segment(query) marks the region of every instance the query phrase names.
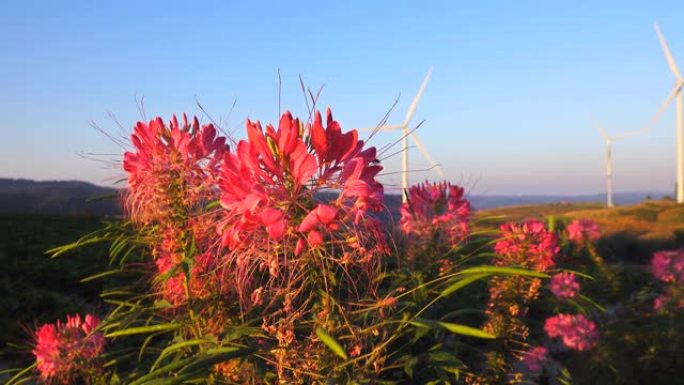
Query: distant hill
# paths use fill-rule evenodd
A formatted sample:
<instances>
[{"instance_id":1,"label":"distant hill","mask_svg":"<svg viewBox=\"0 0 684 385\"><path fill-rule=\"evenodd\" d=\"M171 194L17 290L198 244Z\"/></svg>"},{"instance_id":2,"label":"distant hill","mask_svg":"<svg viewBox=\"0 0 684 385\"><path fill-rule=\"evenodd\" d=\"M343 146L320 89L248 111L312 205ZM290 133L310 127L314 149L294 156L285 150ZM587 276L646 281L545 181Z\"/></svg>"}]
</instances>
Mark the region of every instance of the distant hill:
<instances>
[{"instance_id":1,"label":"distant hill","mask_svg":"<svg viewBox=\"0 0 684 385\"><path fill-rule=\"evenodd\" d=\"M600 206L605 205L606 198L605 194L589 194L587 195L468 195L466 196L475 210L481 210L495 208L514 206L549 204L594 203ZM625 192L623 193L616 193L613 198L616 205L629 205L639 203L649 199L661 199L665 194L661 192ZM396 213L401 205L401 200L399 195L390 195L386 197L386 204L389 208L391 212Z\"/></svg>"},{"instance_id":2,"label":"distant hill","mask_svg":"<svg viewBox=\"0 0 684 385\"><path fill-rule=\"evenodd\" d=\"M21 213L108 216L114 216L122 214L118 200L114 198L118 190L80 181L38 181L23 179L16 179L0 178L0 213ZM586 195L567 196L561 195L473 195L468 197L473 207L478 210L500 207L526 205L532 204L605 202L605 194ZM648 196L659 199L664 193L633 192L631 193L618 193L614 195L614 201L619 205L640 203ZM387 194L386 199L386 205L393 216L397 219L401 201L400 196ZM324 194L321 199L326 199Z\"/></svg>"},{"instance_id":3,"label":"distant hill","mask_svg":"<svg viewBox=\"0 0 684 385\"><path fill-rule=\"evenodd\" d=\"M117 216L121 214L121 209L118 199L116 198L117 190L79 181L38 181L23 179L16 179L0 178L0 213L19 213L73 215L108 216Z\"/></svg>"},{"instance_id":4,"label":"distant hill","mask_svg":"<svg viewBox=\"0 0 684 385\"><path fill-rule=\"evenodd\" d=\"M603 204L606 200L606 195L602 193L600 194L574 195L479 195L469 196L472 206L476 209L485 209L499 207L537 204L560 203L599 203ZM628 205L643 202L648 197L655 199L659 199L668 194L661 192L623 192L614 194L613 199L616 205Z\"/></svg>"}]
</instances>

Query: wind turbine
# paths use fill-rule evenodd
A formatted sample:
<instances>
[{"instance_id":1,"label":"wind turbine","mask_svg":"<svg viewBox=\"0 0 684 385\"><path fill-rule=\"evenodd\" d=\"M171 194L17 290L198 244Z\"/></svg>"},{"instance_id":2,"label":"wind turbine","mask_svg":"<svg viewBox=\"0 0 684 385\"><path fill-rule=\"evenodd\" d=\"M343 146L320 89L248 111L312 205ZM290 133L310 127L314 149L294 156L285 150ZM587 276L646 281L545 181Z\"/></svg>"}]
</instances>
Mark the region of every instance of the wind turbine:
<instances>
[{"instance_id":1,"label":"wind turbine","mask_svg":"<svg viewBox=\"0 0 684 385\"><path fill-rule=\"evenodd\" d=\"M613 169L612 162L612 145L614 141L637 135L644 132L644 130L629 132L611 136L596 120L592 123L599 131L605 140L606 150L605 158L606 176L606 184L607 206L609 208L614 207L613 198L613 192L612 173Z\"/></svg>"},{"instance_id":2,"label":"wind turbine","mask_svg":"<svg viewBox=\"0 0 684 385\"><path fill-rule=\"evenodd\" d=\"M424 91L430 78L432 71L430 67L421 85L408 110L404 120L401 124L385 125L372 129L378 131L387 131L402 130L402 202L406 202L409 185L409 180L408 175L409 171L408 148L408 139L410 137L424 157L430 164L432 169L438 174L440 178L444 178L444 174L440 166L436 163L414 131L409 129L409 125Z\"/></svg>"},{"instance_id":3,"label":"wind turbine","mask_svg":"<svg viewBox=\"0 0 684 385\"><path fill-rule=\"evenodd\" d=\"M676 146L677 150L676 165L676 189L677 203L684 203L684 125L682 91L684 84L684 80L677 67L673 57L657 23L653 24L663 50L670 69L675 78L675 83L673 89L668 95L660 109L656 113L650 122L651 126L655 124L663 113L667 110L672 101L676 99Z\"/></svg>"}]
</instances>

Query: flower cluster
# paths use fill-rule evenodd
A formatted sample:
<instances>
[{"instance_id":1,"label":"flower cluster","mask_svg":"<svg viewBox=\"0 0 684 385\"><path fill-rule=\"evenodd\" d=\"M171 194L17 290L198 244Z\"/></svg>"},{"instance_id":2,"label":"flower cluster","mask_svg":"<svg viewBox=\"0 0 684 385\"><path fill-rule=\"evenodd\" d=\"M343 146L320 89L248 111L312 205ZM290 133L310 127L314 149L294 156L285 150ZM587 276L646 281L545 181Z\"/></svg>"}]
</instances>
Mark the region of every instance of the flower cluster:
<instances>
[{"instance_id":1,"label":"flower cluster","mask_svg":"<svg viewBox=\"0 0 684 385\"><path fill-rule=\"evenodd\" d=\"M593 242L599 239L601 235L598 224L592 220L582 219L574 219L567 225L566 229L568 233L568 239L575 242L580 244L586 242Z\"/></svg>"},{"instance_id":2,"label":"flower cluster","mask_svg":"<svg viewBox=\"0 0 684 385\"><path fill-rule=\"evenodd\" d=\"M225 138L218 136L215 127L210 124L201 126L196 116L190 124L184 114L180 123L175 115L167 125L159 116L148 123L138 122L131 137L135 151L125 153L123 166L128 175L129 188L125 197L125 205L131 219L143 230L155 259L156 278L155 282L161 296L172 304L177 305L183 304L189 295L198 296L202 288L209 286L209 281L197 279L208 270L209 266L216 263L207 256L209 244L213 242L213 223L215 219L203 212L203 206L210 201L217 199L215 185L221 158L227 147ZM189 274L183 274L182 263L193 266ZM199 255L190 255L191 249L200 250Z\"/></svg>"},{"instance_id":3,"label":"flower cluster","mask_svg":"<svg viewBox=\"0 0 684 385\"><path fill-rule=\"evenodd\" d=\"M544 271L555 264L554 259L560 249L557 242L557 237L555 233L547 230L543 222L536 220L528 220L521 224L513 223L506 223L500 226L501 237L495 244L495 252L502 257L496 261L499 264L514 264L540 271Z\"/></svg>"},{"instance_id":4,"label":"flower cluster","mask_svg":"<svg viewBox=\"0 0 684 385\"><path fill-rule=\"evenodd\" d=\"M338 262L344 264L370 263L373 258L383 251L384 244L378 221L366 215L366 211L376 211L382 207L383 187L375 178L382 168L378 163L374 146L364 150L364 142L358 138L357 130L342 134L341 127L327 110L327 125L323 125L320 113L316 112L313 124L304 124L287 112L282 115L277 129L270 125L264 130L259 122L247 121L248 140L239 141L236 151L227 151L222 159L219 182L222 221L219 226L223 244L229 248L228 261L238 273L234 275L241 281L239 286L243 287L253 281L252 273L267 270L274 284L286 273L281 270L288 262L291 268L298 264L292 261L307 250L313 251L325 242L339 250ZM320 202L326 193L328 198L327 202ZM240 293L244 301L246 293ZM291 249L294 255L287 255Z\"/></svg>"},{"instance_id":5,"label":"flower cluster","mask_svg":"<svg viewBox=\"0 0 684 385\"><path fill-rule=\"evenodd\" d=\"M138 122L131 137L131 141L136 150L124 153L123 168L128 174L129 189L127 193L126 204L131 219L138 223L147 224L163 221L172 216L182 216L187 214L187 210L197 208L198 204L206 203L208 193L218 171L218 164L225 149L225 138L218 136L215 127L211 124L200 126L196 116L190 124L184 114L180 125L175 115L167 126L159 116L148 123Z\"/></svg>"},{"instance_id":6,"label":"flower cluster","mask_svg":"<svg viewBox=\"0 0 684 385\"><path fill-rule=\"evenodd\" d=\"M528 372L533 373L537 373L541 372L544 366L549 359L549 352L545 347L541 346L537 346L526 351L523 355L521 359L522 365Z\"/></svg>"},{"instance_id":7,"label":"flower cluster","mask_svg":"<svg viewBox=\"0 0 684 385\"><path fill-rule=\"evenodd\" d=\"M88 313L83 320L80 315L68 316L66 323L59 321L54 324L44 324L35 333L36 343L33 353L36 358L37 368L42 379L64 384L70 384L79 377L87 376L97 369L97 359L103 351L105 341L102 333L95 331L100 322L98 318Z\"/></svg>"},{"instance_id":8,"label":"flower cluster","mask_svg":"<svg viewBox=\"0 0 684 385\"><path fill-rule=\"evenodd\" d=\"M684 282L684 249L679 249L679 250L655 252L651 262L652 273L657 279L667 283L680 283Z\"/></svg>"},{"instance_id":9,"label":"flower cluster","mask_svg":"<svg viewBox=\"0 0 684 385\"><path fill-rule=\"evenodd\" d=\"M489 299L487 303L485 312L487 319L484 329L498 336L523 342L529 337L530 330L524 321L524 317L527 313L530 303L538 297L542 283L540 279L530 279L519 276L501 276L491 278L489 290ZM514 223L507 223L500 226L501 236L494 247L498 257L493 262L500 266L515 266L540 271L544 271L554 264L554 259L559 250L555 233L548 231L543 222L536 220L529 220L520 224Z\"/></svg>"},{"instance_id":10,"label":"flower cluster","mask_svg":"<svg viewBox=\"0 0 684 385\"><path fill-rule=\"evenodd\" d=\"M581 351L589 350L594 346L599 335L596 324L582 315L559 314L549 318L545 322L544 328L548 336L552 338L559 337L565 346L571 349Z\"/></svg>"},{"instance_id":11,"label":"flower cluster","mask_svg":"<svg viewBox=\"0 0 684 385\"><path fill-rule=\"evenodd\" d=\"M684 308L684 249L668 251L661 251L654 253L651 263L651 270L654 277L659 280L667 284L662 294L655 299L654 304L654 310L659 311L672 307L677 308Z\"/></svg>"},{"instance_id":12,"label":"flower cluster","mask_svg":"<svg viewBox=\"0 0 684 385\"><path fill-rule=\"evenodd\" d=\"M575 274L567 272L563 272L555 275L550 279L549 287L551 291L556 297L561 298L574 298L578 293L580 289L580 286L576 279Z\"/></svg>"},{"instance_id":13,"label":"flower cluster","mask_svg":"<svg viewBox=\"0 0 684 385\"><path fill-rule=\"evenodd\" d=\"M247 139L239 141L234 149L224 152L220 167L218 183L220 199L219 221L217 227L224 251L220 263L221 275L242 309L256 312L263 320L262 329L277 340L279 348L275 353L279 377L288 379L287 371L312 365L320 353L314 346L318 340L315 335L296 339L293 325L315 318L314 322L328 323L338 310L329 302L312 309L312 297L331 290L327 281L333 272L339 275L335 283L335 295L349 310L359 306L365 301L380 301L380 297L374 297L383 256L387 254L388 249L381 223L372 213L383 209L384 187L375 179L382 169L376 157L376 148L365 146L355 129L344 133L328 108L325 122L317 110L312 122L305 124L288 112L282 114L277 128L269 124L264 128L259 121L246 123ZM311 355L297 355L294 351L308 351ZM354 336L354 342L361 343L361 336Z\"/></svg>"},{"instance_id":14,"label":"flower cluster","mask_svg":"<svg viewBox=\"0 0 684 385\"><path fill-rule=\"evenodd\" d=\"M407 201L402 205L401 210L400 229L415 242L422 243L433 241L440 243L445 243L451 246L457 245L468 235L468 221L470 213L470 204L464 197L464 192L463 188L453 185L448 182L434 183L425 182L409 188Z\"/></svg>"}]
</instances>

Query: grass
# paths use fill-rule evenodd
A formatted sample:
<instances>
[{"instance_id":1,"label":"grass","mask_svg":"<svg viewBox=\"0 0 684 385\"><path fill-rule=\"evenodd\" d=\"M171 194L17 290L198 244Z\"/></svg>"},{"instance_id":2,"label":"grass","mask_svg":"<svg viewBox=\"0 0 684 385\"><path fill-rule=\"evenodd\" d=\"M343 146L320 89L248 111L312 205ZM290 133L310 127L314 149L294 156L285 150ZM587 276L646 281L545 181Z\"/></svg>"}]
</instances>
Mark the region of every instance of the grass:
<instances>
[{"instance_id":1,"label":"grass","mask_svg":"<svg viewBox=\"0 0 684 385\"><path fill-rule=\"evenodd\" d=\"M475 219L479 228L492 228L509 221L518 221L531 218L544 219L552 216L562 223L574 219L591 219L599 224L603 236L597 245L599 252L610 261L643 264L648 263L654 251L684 246L684 206L669 200L649 200L638 204L608 208L601 204L581 203L577 204L561 203L504 207L479 211L475 213Z\"/></svg>"},{"instance_id":2,"label":"grass","mask_svg":"<svg viewBox=\"0 0 684 385\"><path fill-rule=\"evenodd\" d=\"M102 227L100 219L91 217L46 216L10 214L0 214L0 264L4 272L0 276L0 351L4 350L7 343L25 343L29 336L25 329L33 329L35 325L93 308L97 302L101 286L99 282L81 283L80 279L86 276L105 269L107 265L107 248L101 245L82 249L63 257L51 259L44 252L49 249L76 240L81 236Z\"/></svg>"},{"instance_id":3,"label":"grass","mask_svg":"<svg viewBox=\"0 0 684 385\"><path fill-rule=\"evenodd\" d=\"M564 219L575 219L582 218L591 219L600 224L604 236L610 236L620 233L628 233L642 240L676 241L675 231L680 230L684 231L684 206L668 200L650 200L639 204L609 208L602 205L588 203L576 204L562 203L538 205L515 206L478 211L475 218L484 220L485 225L499 224L508 221L516 221L531 218L543 218L554 216Z\"/></svg>"}]
</instances>

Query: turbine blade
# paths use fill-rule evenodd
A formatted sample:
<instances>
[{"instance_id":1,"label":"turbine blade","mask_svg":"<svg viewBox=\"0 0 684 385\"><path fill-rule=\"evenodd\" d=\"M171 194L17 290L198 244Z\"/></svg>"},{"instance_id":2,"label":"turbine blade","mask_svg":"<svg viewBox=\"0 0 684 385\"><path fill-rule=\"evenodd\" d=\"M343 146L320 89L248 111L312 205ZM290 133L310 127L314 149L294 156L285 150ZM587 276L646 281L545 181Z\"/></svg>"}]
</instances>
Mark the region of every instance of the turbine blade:
<instances>
[{"instance_id":1,"label":"turbine blade","mask_svg":"<svg viewBox=\"0 0 684 385\"><path fill-rule=\"evenodd\" d=\"M427 73L413 101L408 110L404 121L404 125L408 127L410 120L411 120L424 91L431 76L432 68L430 68Z\"/></svg>"},{"instance_id":2,"label":"turbine blade","mask_svg":"<svg viewBox=\"0 0 684 385\"><path fill-rule=\"evenodd\" d=\"M424 157L430 164L430 165L438 175L438 176L442 178L446 178L440 166L434 160L418 137L414 132L411 132L410 135L411 138L417 146L417 147Z\"/></svg>"},{"instance_id":3,"label":"turbine blade","mask_svg":"<svg viewBox=\"0 0 684 385\"><path fill-rule=\"evenodd\" d=\"M648 125L645 129L645 131L650 131L652 128L658 121L662 115L667 109L679 92L681 92L682 85L676 85L668 95L664 102L656 113L651 120Z\"/></svg>"},{"instance_id":4,"label":"turbine blade","mask_svg":"<svg viewBox=\"0 0 684 385\"><path fill-rule=\"evenodd\" d=\"M654 23L654 27L659 39L662 48L665 54L665 56L671 71L677 79L681 81L682 77L676 65L675 61L667 44L663 36L657 23Z\"/></svg>"},{"instance_id":5,"label":"turbine blade","mask_svg":"<svg viewBox=\"0 0 684 385\"><path fill-rule=\"evenodd\" d=\"M640 130L638 131L633 131L619 134L612 137L613 140L617 140L626 138L634 136L641 134L645 134L644 130Z\"/></svg>"},{"instance_id":6,"label":"turbine blade","mask_svg":"<svg viewBox=\"0 0 684 385\"><path fill-rule=\"evenodd\" d=\"M593 126L598 129L599 132L605 140L610 141L611 139L610 135L608 133L600 123L594 118L590 116L591 121Z\"/></svg>"},{"instance_id":7,"label":"turbine blade","mask_svg":"<svg viewBox=\"0 0 684 385\"><path fill-rule=\"evenodd\" d=\"M361 131L391 131L399 129L403 129L404 125L398 124L395 124L391 125L385 125L377 127L369 128L363 128L359 130Z\"/></svg>"}]
</instances>

